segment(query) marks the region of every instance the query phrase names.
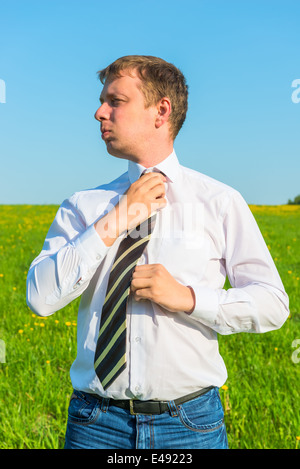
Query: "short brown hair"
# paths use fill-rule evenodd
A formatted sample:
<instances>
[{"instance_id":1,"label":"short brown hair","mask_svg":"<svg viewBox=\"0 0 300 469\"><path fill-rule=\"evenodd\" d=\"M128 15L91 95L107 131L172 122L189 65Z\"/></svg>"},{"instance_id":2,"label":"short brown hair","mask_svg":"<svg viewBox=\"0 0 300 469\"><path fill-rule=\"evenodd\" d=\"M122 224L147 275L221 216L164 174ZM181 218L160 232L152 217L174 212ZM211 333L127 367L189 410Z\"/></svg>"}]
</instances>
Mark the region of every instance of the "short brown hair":
<instances>
[{"instance_id":1,"label":"short brown hair","mask_svg":"<svg viewBox=\"0 0 300 469\"><path fill-rule=\"evenodd\" d=\"M188 87L184 76L180 70L172 64L158 57L137 55L131 55L119 58L111 64L98 72L99 79L104 84L108 77L120 77L124 71L136 71L142 82L141 89L145 98L145 106L148 107L155 104L164 97L170 98L172 110L169 118L171 135L174 140L185 121L188 104Z\"/></svg>"}]
</instances>

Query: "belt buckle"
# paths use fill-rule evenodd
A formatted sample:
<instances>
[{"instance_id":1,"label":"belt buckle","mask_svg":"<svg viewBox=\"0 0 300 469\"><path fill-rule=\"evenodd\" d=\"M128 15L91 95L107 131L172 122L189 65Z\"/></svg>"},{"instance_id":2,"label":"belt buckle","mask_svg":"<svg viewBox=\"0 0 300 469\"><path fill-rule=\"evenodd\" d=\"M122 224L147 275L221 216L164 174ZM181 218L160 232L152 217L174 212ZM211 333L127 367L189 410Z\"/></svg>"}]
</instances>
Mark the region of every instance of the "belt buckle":
<instances>
[{"instance_id":1,"label":"belt buckle","mask_svg":"<svg viewBox=\"0 0 300 469\"><path fill-rule=\"evenodd\" d=\"M133 402L134 402L131 398L129 402L130 414L133 415L138 415L138 414L134 412Z\"/></svg>"}]
</instances>

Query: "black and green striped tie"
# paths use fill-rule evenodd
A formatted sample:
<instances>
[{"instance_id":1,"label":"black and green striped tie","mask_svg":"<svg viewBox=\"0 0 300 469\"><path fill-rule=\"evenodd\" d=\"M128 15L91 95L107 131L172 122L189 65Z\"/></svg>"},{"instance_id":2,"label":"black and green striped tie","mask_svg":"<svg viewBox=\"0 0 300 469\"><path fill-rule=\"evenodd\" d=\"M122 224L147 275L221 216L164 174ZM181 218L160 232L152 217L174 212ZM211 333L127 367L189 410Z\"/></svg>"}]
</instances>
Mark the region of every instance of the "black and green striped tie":
<instances>
[{"instance_id":1,"label":"black and green striped tie","mask_svg":"<svg viewBox=\"0 0 300 469\"><path fill-rule=\"evenodd\" d=\"M100 326L95 355L94 367L97 374L104 389L108 388L126 367L126 305L129 294L132 275L133 271L149 240L154 227L156 217L155 213L131 231L121 242L116 255L115 260L110 273L106 295L103 306L101 317Z\"/></svg>"}]
</instances>

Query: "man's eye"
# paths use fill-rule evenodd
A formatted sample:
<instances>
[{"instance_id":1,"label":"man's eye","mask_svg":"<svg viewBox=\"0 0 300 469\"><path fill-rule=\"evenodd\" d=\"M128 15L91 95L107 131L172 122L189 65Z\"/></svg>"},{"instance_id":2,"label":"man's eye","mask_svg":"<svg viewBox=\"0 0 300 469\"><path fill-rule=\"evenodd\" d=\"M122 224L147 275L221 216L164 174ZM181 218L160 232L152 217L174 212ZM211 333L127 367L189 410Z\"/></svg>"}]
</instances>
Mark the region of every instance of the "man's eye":
<instances>
[{"instance_id":1,"label":"man's eye","mask_svg":"<svg viewBox=\"0 0 300 469\"><path fill-rule=\"evenodd\" d=\"M116 98L112 98L112 100L111 101L113 105L116 105L120 103L122 101L120 99Z\"/></svg>"}]
</instances>

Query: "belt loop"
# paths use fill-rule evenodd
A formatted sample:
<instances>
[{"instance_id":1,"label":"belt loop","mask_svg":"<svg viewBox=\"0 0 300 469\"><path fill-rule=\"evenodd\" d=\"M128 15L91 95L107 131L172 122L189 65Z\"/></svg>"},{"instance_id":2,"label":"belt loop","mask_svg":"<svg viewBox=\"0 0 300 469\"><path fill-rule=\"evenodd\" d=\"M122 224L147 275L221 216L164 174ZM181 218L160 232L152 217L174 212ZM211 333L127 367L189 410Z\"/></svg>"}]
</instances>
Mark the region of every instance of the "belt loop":
<instances>
[{"instance_id":1,"label":"belt loop","mask_svg":"<svg viewBox=\"0 0 300 469\"><path fill-rule=\"evenodd\" d=\"M105 413L106 413L108 408L110 399L108 398L102 398L101 407L101 411Z\"/></svg>"},{"instance_id":2,"label":"belt loop","mask_svg":"<svg viewBox=\"0 0 300 469\"><path fill-rule=\"evenodd\" d=\"M177 417L178 415L178 410L176 405L174 401L175 400L172 400L167 402L169 410L171 417Z\"/></svg>"}]
</instances>

